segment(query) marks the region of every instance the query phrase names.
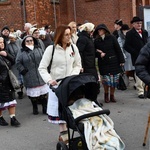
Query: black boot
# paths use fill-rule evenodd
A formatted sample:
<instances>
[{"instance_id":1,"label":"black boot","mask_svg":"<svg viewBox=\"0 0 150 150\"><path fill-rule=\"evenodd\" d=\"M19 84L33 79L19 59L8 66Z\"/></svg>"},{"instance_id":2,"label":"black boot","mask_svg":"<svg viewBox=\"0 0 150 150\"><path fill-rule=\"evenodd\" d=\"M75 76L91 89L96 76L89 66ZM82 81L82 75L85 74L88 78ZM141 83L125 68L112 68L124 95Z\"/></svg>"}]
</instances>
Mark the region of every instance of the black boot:
<instances>
[{"instance_id":1,"label":"black boot","mask_svg":"<svg viewBox=\"0 0 150 150\"><path fill-rule=\"evenodd\" d=\"M41 96L40 95L40 99L42 106L42 110L43 114L47 114L47 101L48 95L46 94Z\"/></svg>"},{"instance_id":2,"label":"black boot","mask_svg":"<svg viewBox=\"0 0 150 150\"><path fill-rule=\"evenodd\" d=\"M33 114L35 115L39 114L38 109L37 103L37 99L35 97L31 98L30 96L30 98L33 108Z\"/></svg>"},{"instance_id":3,"label":"black boot","mask_svg":"<svg viewBox=\"0 0 150 150\"><path fill-rule=\"evenodd\" d=\"M16 93L18 94L18 99L23 99L23 92L21 91Z\"/></svg>"},{"instance_id":4,"label":"black boot","mask_svg":"<svg viewBox=\"0 0 150 150\"><path fill-rule=\"evenodd\" d=\"M15 126L16 127L20 126L20 124L14 115L11 119L11 126Z\"/></svg>"},{"instance_id":5,"label":"black boot","mask_svg":"<svg viewBox=\"0 0 150 150\"><path fill-rule=\"evenodd\" d=\"M8 124L3 117L4 116L0 117L0 125L3 126L7 126Z\"/></svg>"}]
</instances>

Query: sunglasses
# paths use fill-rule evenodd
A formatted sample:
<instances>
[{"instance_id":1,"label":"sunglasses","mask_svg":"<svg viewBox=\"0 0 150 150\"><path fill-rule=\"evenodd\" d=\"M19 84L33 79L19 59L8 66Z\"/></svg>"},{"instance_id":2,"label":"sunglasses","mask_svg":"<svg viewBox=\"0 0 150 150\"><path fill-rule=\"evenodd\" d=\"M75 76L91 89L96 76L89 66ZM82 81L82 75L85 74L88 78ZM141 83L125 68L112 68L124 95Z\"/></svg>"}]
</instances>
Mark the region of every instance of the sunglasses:
<instances>
[{"instance_id":1,"label":"sunglasses","mask_svg":"<svg viewBox=\"0 0 150 150\"><path fill-rule=\"evenodd\" d=\"M32 42L34 41L32 40L26 40L27 43Z\"/></svg>"}]
</instances>

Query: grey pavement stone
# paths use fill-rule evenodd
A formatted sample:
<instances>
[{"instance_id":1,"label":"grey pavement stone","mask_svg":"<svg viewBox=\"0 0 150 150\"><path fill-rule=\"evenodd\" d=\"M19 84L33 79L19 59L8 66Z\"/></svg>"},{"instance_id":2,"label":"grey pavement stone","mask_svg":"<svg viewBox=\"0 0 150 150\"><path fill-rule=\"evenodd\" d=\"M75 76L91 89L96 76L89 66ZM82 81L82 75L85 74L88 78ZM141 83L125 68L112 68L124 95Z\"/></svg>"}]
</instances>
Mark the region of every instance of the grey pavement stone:
<instances>
[{"instance_id":1,"label":"grey pavement stone","mask_svg":"<svg viewBox=\"0 0 150 150\"><path fill-rule=\"evenodd\" d=\"M0 126L0 149L7 150L55 150L59 133L58 125L49 124L47 121L47 116L42 114L41 110L41 106L39 105L40 115L32 115L32 108L31 103L26 96L21 100L17 100L18 102L16 113L16 117L21 123L21 127L17 128L9 126L5 127ZM148 114L150 110L150 99L138 99L136 92L133 87L134 83L133 80L130 80L130 84L127 90L123 91L116 90L116 95L117 103L104 103L103 96L103 87L101 87L101 91L98 97L98 101L103 104L103 109L110 109L110 118L113 120L115 129L118 134L124 142L126 146L126 150L150 150L150 134L145 147L142 146L146 127L147 124ZM5 119L9 122L9 118L7 110L5 111L4 114Z\"/></svg>"}]
</instances>

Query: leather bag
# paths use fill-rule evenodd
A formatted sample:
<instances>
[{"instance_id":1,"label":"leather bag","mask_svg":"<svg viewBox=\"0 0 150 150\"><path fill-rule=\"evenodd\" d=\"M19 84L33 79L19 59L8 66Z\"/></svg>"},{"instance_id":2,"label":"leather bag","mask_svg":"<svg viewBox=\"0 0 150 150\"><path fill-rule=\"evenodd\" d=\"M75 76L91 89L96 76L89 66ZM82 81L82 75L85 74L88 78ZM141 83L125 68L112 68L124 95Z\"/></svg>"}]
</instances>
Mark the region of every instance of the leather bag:
<instances>
[{"instance_id":1,"label":"leather bag","mask_svg":"<svg viewBox=\"0 0 150 150\"><path fill-rule=\"evenodd\" d=\"M4 62L8 70L8 74L9 74L10 81L14 89L19 89L20 87L19 81L18 80L14 73L11 71L5 61Z\"/></svg>"}]
</instances>

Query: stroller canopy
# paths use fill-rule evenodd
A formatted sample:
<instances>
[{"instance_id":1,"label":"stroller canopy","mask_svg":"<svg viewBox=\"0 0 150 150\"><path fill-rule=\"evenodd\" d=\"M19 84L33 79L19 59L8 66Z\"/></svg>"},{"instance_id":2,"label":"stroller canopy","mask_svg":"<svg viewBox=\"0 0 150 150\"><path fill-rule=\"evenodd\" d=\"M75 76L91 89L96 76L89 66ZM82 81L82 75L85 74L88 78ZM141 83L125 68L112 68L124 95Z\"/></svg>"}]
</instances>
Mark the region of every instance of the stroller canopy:
<instances>
[{"instance_id":1,"label":"stroller canopy","mask_svg":"<svg viewBox=\"0 0 150 150\"><path fill-rule=\"evenodd\" d=\"M69 97L71 94L73 92L78 88L81 86L84 86L85 88L85 93L84 93L86 98L91 100L94 101L95 101L97 97L98 85L97 81L96 80L95 76L94 76L90 74L81 74L79 75L75 75L64 78L61 82L57 89L55 89L55 94L57 95L58 99L62 106L67 106Z\"/></svg>"}]
</instances>

